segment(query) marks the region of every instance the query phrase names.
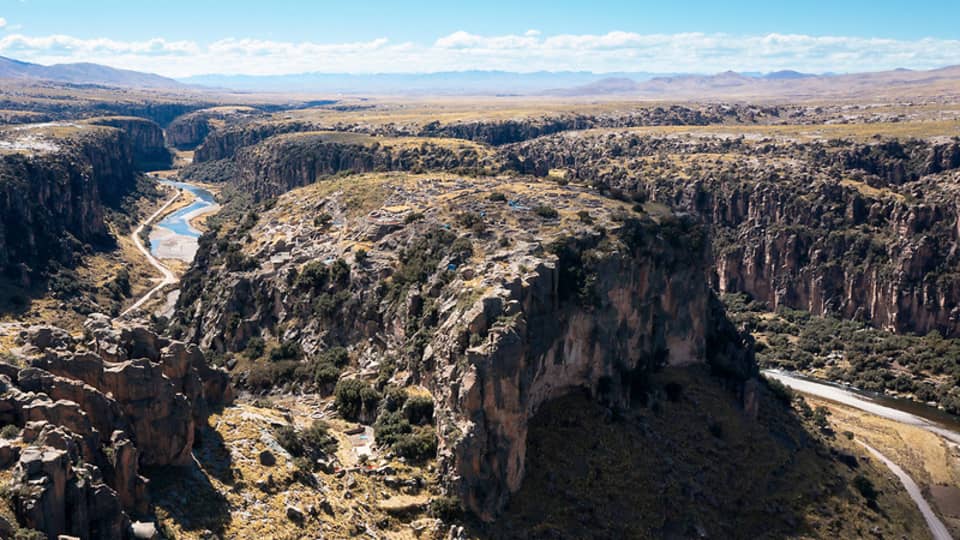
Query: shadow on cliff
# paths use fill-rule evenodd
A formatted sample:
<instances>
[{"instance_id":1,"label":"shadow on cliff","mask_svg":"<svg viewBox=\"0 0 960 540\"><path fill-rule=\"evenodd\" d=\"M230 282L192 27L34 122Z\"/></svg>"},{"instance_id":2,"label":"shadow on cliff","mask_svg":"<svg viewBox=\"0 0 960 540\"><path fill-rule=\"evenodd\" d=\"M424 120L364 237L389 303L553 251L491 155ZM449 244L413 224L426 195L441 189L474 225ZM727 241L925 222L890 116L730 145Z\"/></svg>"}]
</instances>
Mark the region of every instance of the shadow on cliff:
<instances>
[{"instance_id":1,"label":"shadow on cliff","mask_svg":"<svg viewBox=\"0 0 960 540\"><path fill-rule=\"evenodd\" d=\"M718 379L699 368L671 369L650 378L646 402L625 411L611 411L580 392L547 403L531 422L528 437L525 480L520 491L514 494L500 519L495 524L471 525L472 531L484 538L783 538L801 535L842 537L868 522L890 519L868 505L851 484L861 468L854 458L833 446L848 447L850 441L826 438L814 433L772 392L763 387L758 418L750 420L739 405L739 397ZM810 521L810 515L829 513L827 519ZM825 522L841 530L821 530ZM836 526L837 519L851 523Z\"/></svg>"},{"instance_id":2,"label":"shadow on cliff","mask_svg":"<svg viewBox=\"0 0 960 540\"><path fill-rule=\"evenodd\" d=\"M232 456L220 433L207 424L197 430L194 448L194 456L203 469L208 474L227 486L233 486L235 482L234 469L232 465ZM221 407L213 412L223 411Z\"/></svg>"},{"instance_id":3,"label":"shadow on cliff","mask_svg":"<svg viewBox=\"0 0 960 540\"><path fill-rule=\"evenodd\" d=\"M184 531L197 531L208 530L221 534L231 522L230 504L212 480L230 486L234 483L229 452L219 434L207 425L200 430L198 442L194 448L194 462L188 466L156 468L149 469L143 473L150 479L150 492L156 514L169 515Z\"/></svg>"},{"instance_id":4,"label":"shadow on cliff","mask_svg":"<svg viewBox=\"0 0 960 540\"><path fill-rule=\"evenodd\" d=\"M82 257L114 254L119 248L116 238L104 236L91 243L80 245L75 239L69 248L60 248L60 254L67 259L64 264L44 262L35 264L43 264L43 269L32 268L26 264L6 269L0 277L0 315L23 316L32 310L35 300L48 297L72 307L87 312L109 310L111 301L119 308L119 301L130 294L121 281L102 284L98 282L104 276L78 272L75 265ZM43 255L52 260L57 256L54 252Z\"/></svg>"}]
</instances>

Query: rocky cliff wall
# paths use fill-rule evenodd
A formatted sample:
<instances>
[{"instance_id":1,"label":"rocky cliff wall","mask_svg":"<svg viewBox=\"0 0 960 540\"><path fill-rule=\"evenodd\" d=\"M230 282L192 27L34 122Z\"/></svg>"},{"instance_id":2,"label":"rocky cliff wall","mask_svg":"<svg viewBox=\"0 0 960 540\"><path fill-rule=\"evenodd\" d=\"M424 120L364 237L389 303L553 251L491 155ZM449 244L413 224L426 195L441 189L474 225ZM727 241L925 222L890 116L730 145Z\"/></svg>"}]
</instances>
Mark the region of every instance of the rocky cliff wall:
<instances>
[{"instance_id":1,"label":"rocky cliff wall","mask_svg":"<svg viewBox=\"0 0 960 540\"><path fill-rule=\"evenodd\" d=\"M280 135L240 151L235 160L236 171L231 183L242 192L252 194L256 200L274 197L298 187L310 184L325 176L350 172L356 173L379 171L422 171L431 170L451 172L461 170L474 172L491 163L484 148L465 141L453 141L446 139L412 139L378 138L357 134L347 134L331 132Z\"/></svg>"},{"instance_id":2,"label":"rocky cliff wall","mask_svg":"<svg viewBox=\"0 0 960 540\"><path fill-rule=\"evenodd\" d=\"M957 142L895 141L867 144L839 141L801 143L786 141L701 137L684 139L609 132L580 137L549 137L505 149L515 158L507 163L519 170L544 175L552 169L566 172L568 180L584 182L611 196L660 203L697 215L709 227L713 246L713 283L720 292L744 292L774 308L782 306L872 321L876 325L898 331L925 333L934 329L951 336L960 333L960 279L957 274L958 217L956 183L960 146Z\"/></svg>"},{"instance_id":3,"label":"rocky cliff wall","mask_svg":"<svg viewBox=\"0 0 960 540\"><path fill-rule=\"evenodd\" d=\"M103 218L105 205L118 205L120 200L135 187L136 175L132 146L122 131L109 128L77 125L61 127L69 134L45 135L47 128L28 129L20 128L4 133L5 139L21 149L0 156L0 265L8 276L23 280L42 271L52 261L70 265L79 247L84 243L96 243L106 238L107 231Z\"/></svg>"},{"instance_id":4,"label":"rocky cliff wall","mask_svg":"<svg viewBox=\"0 0 960 540\"><path fill-rule=\"evenodd\" d=\"M167 141L171 146L181 150L192 150L199 146L214 129L229 124L245 121L258 114L257 110L250 107L218 107L194 111L176 118L166 128Z\"/></svg>"},{"instance_id":5,"label":"rocky cliff wall","mask_svg":"<svg viewBox=\"0 0 960 540\"><path fill-rule=\"evenodd\" d=\"M117 128L126 134L132 148L136 167L141 170L152 170L169 168L172 164L172 156L166 145L162 128L154 122L146 119L133 117L104 117L85 121L91 124Z\"/></svg>"}]
</instances>

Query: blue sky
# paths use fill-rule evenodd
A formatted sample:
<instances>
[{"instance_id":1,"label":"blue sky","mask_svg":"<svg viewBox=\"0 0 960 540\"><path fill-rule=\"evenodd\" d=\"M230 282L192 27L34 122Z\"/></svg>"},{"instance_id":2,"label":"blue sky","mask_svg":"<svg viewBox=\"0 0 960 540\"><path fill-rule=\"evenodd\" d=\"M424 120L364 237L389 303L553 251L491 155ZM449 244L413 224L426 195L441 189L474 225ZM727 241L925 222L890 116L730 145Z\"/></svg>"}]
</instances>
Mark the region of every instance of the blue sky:
<instances>
[{"instance_id":1,"label":"blue sky","mask_svg":"<svg viewBox=\"0 0 960 540\"><path fill-rule=\"evenodd\" d=\"M374 0L317 1L105 0L0 0L0 54L38 62L94 61L177 76L214 72L244 73L422 71L469 69L632 71L765 71L788 68L811 71L852 71L898 67L929 68L960 62L960 0L881 1L754 1L724 2L716 0L645 1L489 0L483 2Z\"/></svg>"}]
</instances>

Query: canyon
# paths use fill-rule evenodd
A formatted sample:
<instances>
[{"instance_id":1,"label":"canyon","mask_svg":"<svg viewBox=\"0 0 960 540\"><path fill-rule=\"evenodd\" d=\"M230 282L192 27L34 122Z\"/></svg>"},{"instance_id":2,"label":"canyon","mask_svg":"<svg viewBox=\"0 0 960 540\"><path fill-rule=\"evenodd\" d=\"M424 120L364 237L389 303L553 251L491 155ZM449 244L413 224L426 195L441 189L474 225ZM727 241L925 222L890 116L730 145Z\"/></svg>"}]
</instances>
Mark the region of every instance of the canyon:
<instances>
[{"instance_id":1,"label":"canyon","mask_svg":"<svg viewBox=\"0 0 960 540\"><path fill-rule=\"evenodd\" d=\"M38 111L51 121L0 126L1 260L7 285L30 297L27 307L0 322L0 425L0 480L9 487L0 515L3 533L90 538L204 538L301 537L309 530L328 537L483 538L554 537L745 537L763 535L925 537L927 525L912 499L860 442L836 431L821 410L762 375L759 366L788 361L783 346L810 347L809 328L832 317L893 337L915 334L910 353L927 346L950 352L958 331L957 206L960 154L955 128L960 109L948 104L662 103L504 100L488 102L323 101L298 103L157 97L117 116L94 115L92 108ZM934 405L951 407L953 367L920 359L870 363L883 379L936 387ZM183 225L200 233L195 257L150 248L160 222L185 214ZM53 290L73 287L117 290L104 314ZM849 350L821 339L808 364L839 368ZM203 216L195 215L185 186L217 200ZM73 313L61 327L24 322L47 316L40 308Z\"/></svg>"}]
</instances>

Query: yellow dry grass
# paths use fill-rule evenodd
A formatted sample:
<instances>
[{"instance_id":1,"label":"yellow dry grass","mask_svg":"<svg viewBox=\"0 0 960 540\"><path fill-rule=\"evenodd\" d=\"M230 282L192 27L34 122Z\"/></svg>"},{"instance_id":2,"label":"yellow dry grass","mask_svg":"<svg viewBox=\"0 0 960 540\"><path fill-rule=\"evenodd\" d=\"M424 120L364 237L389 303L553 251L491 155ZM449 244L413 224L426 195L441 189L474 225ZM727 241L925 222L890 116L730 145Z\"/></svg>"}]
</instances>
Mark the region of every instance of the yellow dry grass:
<instances>
[{"instance_id":1,"label":"yellow dry grass","mask_svg":"<svg viewBox=\"0 0 960 540\"><path fill-rule=\"evenodd\" d=\"M852 432L855 438L866 442L903 468L921 488L925 497L936 509L947 502L933 495L932 486L960 486L960 448L949 443L940 437L923 429L882 418L826 400L805 397L811 406L824 406L831 412L830 421L835 430L840 433L847 431ZM955 535L960 535L960 516L945 515L941 509L941 517Z\"/></svg>"}]
</instances>

